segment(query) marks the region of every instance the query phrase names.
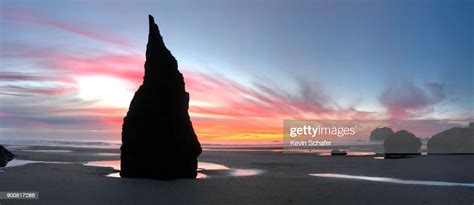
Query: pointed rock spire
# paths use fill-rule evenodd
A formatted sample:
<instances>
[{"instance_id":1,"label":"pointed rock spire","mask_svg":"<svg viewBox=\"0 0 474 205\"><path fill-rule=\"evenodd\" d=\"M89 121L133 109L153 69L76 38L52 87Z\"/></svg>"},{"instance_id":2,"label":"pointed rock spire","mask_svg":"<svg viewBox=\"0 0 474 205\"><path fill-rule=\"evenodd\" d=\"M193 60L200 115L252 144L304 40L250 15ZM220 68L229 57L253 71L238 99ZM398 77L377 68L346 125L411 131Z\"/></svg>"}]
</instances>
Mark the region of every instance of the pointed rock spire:
<instances>
[{"instance_id":1,"label":"pointed rock spire","mask_svg":"<svg viewBox=\"0 0 474 205\"><path fill-rule=\"evenodd\" d=\"M197 157L202 151L201 147L193 128L188 111L189 103L189 95L185 90L183 77L178 68L177 61L165 45L153 17L149 14L149 32L146 56L144 81L133 97L122 127L121 166L121 176L160 179L195 178L197 173Z\"/></svg>"},{"instance_id":2,"label":"pointed rock spire","mask_svg":"<svg viewBox=\"0 0 474 205\"><path fill-rule=\"evenodd\" d=\"M149 31L147 47L146 55L145 70L145 81L157 81L150 79L155 78L162 76L162 75L167 75L171 73L175 75L181 75L177 69L178 65L176 60L169 50L166 47L164 43L158 27L154 20L153 16L149 15ZM163 73L168 73L164 74Z\"/></svg>"}]
</instances>

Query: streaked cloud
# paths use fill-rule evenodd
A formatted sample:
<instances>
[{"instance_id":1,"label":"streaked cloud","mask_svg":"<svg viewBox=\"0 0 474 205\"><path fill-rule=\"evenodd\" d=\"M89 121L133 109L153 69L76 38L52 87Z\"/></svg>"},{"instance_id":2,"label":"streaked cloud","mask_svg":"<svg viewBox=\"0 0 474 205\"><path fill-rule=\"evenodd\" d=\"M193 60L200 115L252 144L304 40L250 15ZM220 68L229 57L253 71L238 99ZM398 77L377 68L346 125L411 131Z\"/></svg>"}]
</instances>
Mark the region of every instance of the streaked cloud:
<instances>
[{"instance_id":1,"label":"streaked cloud","mask_svg":"<svg viewBox=\"0 0 474 205\"><path fill-rule=\"evenodd\" d=\"M19 7L13 6L5 6L2 10L2 20L14 24L18 24L35 25L44 27L48 27L75 34L91 39L98 41L107 43L112 44L116 46L127 48L131 48L134 46L125 40L114 35L103 34L86 29L76 25L59 20L55 18L51 18L41 13L31 10Z\"/></svg>"}]
</instances>

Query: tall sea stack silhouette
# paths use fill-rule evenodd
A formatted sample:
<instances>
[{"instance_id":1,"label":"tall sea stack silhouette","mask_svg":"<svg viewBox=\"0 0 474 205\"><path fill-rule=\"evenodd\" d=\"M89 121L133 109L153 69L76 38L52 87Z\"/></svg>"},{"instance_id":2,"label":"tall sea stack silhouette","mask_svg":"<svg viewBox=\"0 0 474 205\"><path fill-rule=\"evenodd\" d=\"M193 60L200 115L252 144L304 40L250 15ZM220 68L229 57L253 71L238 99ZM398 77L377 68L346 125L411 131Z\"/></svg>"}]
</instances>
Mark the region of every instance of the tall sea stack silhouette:
<instances>
[{"instance_id":1,"label":"tall sea stack silhouette","mask_svg":"<svg viewBox=\"0 0 474 205\"><path fill-rule=\"evenodd\" d=\"M145 73L143 83L136 92L132 100L122 127L121 168L120 176L124 177L139 178L149 178L166 180L180 178L195 178L197 174L197 157L202 151L201 147L193 128L188 111L189 103L189 94L185 90L183 76L178 70L178 65L176 60L164 43L158 27L155 23L153 17L149 14L149 34L146 54Z\"/></svg>"}]
</instances>

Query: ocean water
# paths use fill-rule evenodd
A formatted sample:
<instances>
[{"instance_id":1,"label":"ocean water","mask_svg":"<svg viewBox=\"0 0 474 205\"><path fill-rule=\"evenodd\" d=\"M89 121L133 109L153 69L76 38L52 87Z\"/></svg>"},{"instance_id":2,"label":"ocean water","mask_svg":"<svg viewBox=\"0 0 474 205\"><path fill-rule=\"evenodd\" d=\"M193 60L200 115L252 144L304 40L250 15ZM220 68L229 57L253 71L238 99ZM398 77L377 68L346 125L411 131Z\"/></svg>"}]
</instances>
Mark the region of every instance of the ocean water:
<instances>
[{"instance_id":1,"label":"ocean water","mask_svg":"<svg viewBox=\"0 0 474 205\"><path fill-rule=\"evenodd\" d=\"M0 144L6 145L7 149L31 152L75 154L76 152L72 149L68 151L68 147L77 148L85 147L90 148L98 148L119 149L121 145L121 141L75 141L53 140L44 140L40 139L36 140L14 139L0 139ZM277 152L290 154L295 153L301 153L318 155L324 157L336 157L331 155L331 149L327 147L323 147L315 149L285 149L281 143L272 143L270 144L202 144L203 151L208 152ZM377 159L381 157L376 153L383 153L382 149L382 143L380 142L346 141L348 142L337 142L335 146L339 146L336 148L347 152L346 157L371 156L375 157ZM120 156L120 153L114 153L106 152L102 153L90 153L102 156ZM51 146L51 148L44 148L36 149L31 146ZM81 153L82 154L89 154L87 153Z\"/></svg>"},{"instance_id":2,"label":"ocean water","mask_svg":"<svg viewBox=\"0 0 474 205\"><path fill-rule=\"evenodd\" d=\"M54 146L77 147L83 147L104 148L120 148L122 142L118 141L85 141L87 140L79 141L55 140L33 139L1 139L0 137L0 144L2 145L6 145L16 147L22 147L26 148L29 146Z\"/></svg>"},{"instance_id":3,"label":"ocean water","mask_svg":"<svg viewBox=\"0 0 474 205\"><path fill-rule=\"evenodd\" d=\"M0 138L0 145L7 145L11 147L18 148L27 148L31 146L51 146L74 147L82 147L105 148L120 148L122 142L118 140L60 140L38 139L6 139ZM204 150L208 150L213 151L217 150L224 151L230 151L234 150L243 151L257 151L279 149L281 150L282 146L281 144L201 144Z\"/></svg>"}]
</instances>

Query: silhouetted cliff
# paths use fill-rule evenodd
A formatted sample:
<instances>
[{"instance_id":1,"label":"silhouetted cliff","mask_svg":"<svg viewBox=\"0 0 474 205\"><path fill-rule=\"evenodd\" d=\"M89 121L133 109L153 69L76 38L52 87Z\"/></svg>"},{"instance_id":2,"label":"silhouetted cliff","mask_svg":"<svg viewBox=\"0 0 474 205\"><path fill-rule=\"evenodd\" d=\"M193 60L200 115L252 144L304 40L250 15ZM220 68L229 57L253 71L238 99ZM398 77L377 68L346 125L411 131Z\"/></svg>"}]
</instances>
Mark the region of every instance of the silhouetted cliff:
<instances>
[{"instance_id":1,"label":"silhouetted cliff","mask_svg":"<svg viewBox=\"0 0 474 205\"><path fill-rule=\"evenodd\" d=\"M393 130L391 128L387 127L382 127L384 128L377 128L372 131L370 135L370 141L383 141L390 136L394 134Z\"/></svg>"},{"instance_id":2,"label":"silhouetted cliff","mask_svg":"<svg viewBox=\"0 0 474 205\"><path fill-rule=\"evenodd\" d=\"M470 123L468 127L455 127L444 131L432 136L427 145L429 155L430 154L474 154L474 123Z\"/></svg>"},{"instance_id":3,"label":"silhouetted cliff","mask_svg":"<svg viewBox=\"0 0 474 205\"><path fill-rule=\"evenodd\" d=\"M178 70L178 65L176 60L164 44L162 37L153 17L149 15L149 32L146 56L144 81L133 97L127 115L124 119L122 130L121 165L121 177L138 177L160 179L191 178L195 178L197 173L197 157L201 152L201 147L193 128L188 112L189 100L189 95L186 91L182 74Z\"/></svg>"}]
</instances>

